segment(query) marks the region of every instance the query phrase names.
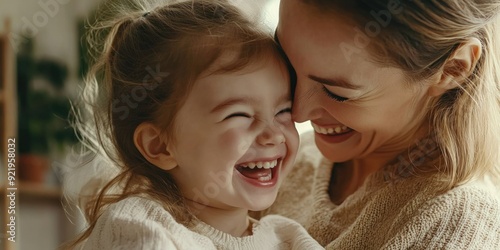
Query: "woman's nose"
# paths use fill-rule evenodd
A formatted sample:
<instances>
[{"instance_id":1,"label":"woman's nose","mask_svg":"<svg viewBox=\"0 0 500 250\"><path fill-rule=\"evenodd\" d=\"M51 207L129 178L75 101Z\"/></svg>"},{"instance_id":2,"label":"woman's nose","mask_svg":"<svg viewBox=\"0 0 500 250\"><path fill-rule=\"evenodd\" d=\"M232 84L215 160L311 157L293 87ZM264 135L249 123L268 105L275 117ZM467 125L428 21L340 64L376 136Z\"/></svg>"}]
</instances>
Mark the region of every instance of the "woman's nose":
<instances>
[{"instance_id":1,"label":"woman's nose","mask_svg":"<svg viewBox=\"0 0 500 250\"><path fill-rule=\"evenodd\" d=\"M295 90L292 111L292 118L294 122L301 123L307 121L316 119L320 117L322 112L320 107L316 102L317 96L314 95L314 90L308 88L303 81L298 80Z\"/></svg>"},{"instance_id":2,"label":"woman's nose","mask_svg":"<svg viewBox=\"0 0 500 250\"><path fill-rule=\"evenodd\" d=\"M257 143L264 146L277 145L285 142L285 137L283 132L279 124L275 124L275 122L270 123L272 124L266 124L262 131L258 136L257 139Z\"/></svg>"}]
</instances>

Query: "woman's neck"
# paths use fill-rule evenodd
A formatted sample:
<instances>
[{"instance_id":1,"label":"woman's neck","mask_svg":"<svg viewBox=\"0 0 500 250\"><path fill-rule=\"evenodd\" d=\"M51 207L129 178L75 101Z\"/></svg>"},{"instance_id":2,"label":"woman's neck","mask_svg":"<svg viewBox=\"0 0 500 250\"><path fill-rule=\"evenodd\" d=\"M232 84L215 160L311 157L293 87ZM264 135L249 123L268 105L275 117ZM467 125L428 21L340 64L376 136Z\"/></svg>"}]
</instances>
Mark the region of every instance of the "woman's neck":
<instances>
[{"instance_id":1,"label":"woman's neck","mask_svg":"<svg viewBox=\"0 0 500 250\"><path fill-rule=\"evenodd\" d=\"M329 193L331 201L338 205L342 203L345 199L356 191L364 182L368 176L382 168L390 161L394 159L397 155L397 152L393 155L384 155L384 157L377 155L377 157L366 157L341 163L334 163L329 189Z\"/></svg>"},{"instance_id":2,"label":"woman's neck","mask_svg":"<svg viewBox=\"0 0 500 250\"><path fill-rule=\"evenodd\" d=\"M186 205L190 208L192 213L200 220L218 230L236 237L251 235L251 223L248 216L248 210L240 208L224 209L208 206L202 205L186 199Z\"/></svg>"},{"instance_id":3,"label":"woman's neck","mask_svg":"<svg viewBox=\"0 0 500 250\"><path fill-rule=\"evenodd\" d=\"M330 183L329 192L331 200L335 203L338 204L342 203L345 199L356 191L365 181L369 175L383 168L392 161L405 150L406 150L413 145L420 139L424 137L428 134L428 129L422 128L412 136L406 136L406 138L399 143L399 146L395 146L388 150L374 152L368 155L345 162L335 164Z\"/></svg>"}]
</instances>

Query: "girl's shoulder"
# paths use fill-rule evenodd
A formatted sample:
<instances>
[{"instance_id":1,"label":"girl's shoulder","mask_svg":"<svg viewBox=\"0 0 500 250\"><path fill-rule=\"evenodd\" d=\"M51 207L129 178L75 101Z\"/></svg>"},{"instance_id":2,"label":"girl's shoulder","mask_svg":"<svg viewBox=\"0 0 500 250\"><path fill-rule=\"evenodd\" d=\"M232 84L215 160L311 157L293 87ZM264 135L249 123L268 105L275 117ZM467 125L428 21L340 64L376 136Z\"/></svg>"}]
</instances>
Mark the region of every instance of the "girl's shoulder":
<instances>
[{"instance_id":1,"label":"girl's shoulder","mask_svg":"<svg viewBox=\"0 0 500 250\"><path fill-rule=\"evenodd\" d=\"M113 217L128 217L140 219L146 219L151 216L155 217L159 215L164 216L168 219L173 219L171 215L166 211L160 203L148 198L136 196L131 196L133 197L128 197L119 201L109 205L106 209L103 215L106 214Z\"/></svg>"},{"instance_id":2,"label":"girl's shoulder","mask_svg":"<svg viewBox=\"0 0 500 250\"><path fill-rule=\"evenodd\" d=\"M182 227L173 217L168 211L166 211L160 203L148 198L132 196L111 204L107 207L97 221L96 226L108 231L121 230L127 230L122 228L122 227L134 224L143 231L147 231L151 230L156 231L172 231L173 229Z\"/></svg>"},{"instance_id":3,"label":"girl's shoulder","mask_svg":"<svg viewBox=\"0 0 500 250\"><path fill-rule=\"evenodd\" d=\"M104 209L102 213L97 221L96 226L115 227L119 227L125 224L139 222L143 222L142 225L149 225L156 224L164 226L169 225L169 227L178 224L171 214L163 208L163 207L160 203L148 198L135 196L131 196L108 205Z\"/></svg>"},{"instance_id":4,"label":"girl's shoulder","mask_svg":"<svg viewBox=\"0 0 500 250\"><path fill-rule=\"evenodd\" d=\"M165 210L161 204L151 199L140 197L129 197L108 206L97 221L88 239L83 245L83 249L191 249L198 249L200 245L207 246L212 246L206 249L214 249L213 244L204 237L191 231L183 225L177 222L169 212Z\"/></svg>"}]
</instances>

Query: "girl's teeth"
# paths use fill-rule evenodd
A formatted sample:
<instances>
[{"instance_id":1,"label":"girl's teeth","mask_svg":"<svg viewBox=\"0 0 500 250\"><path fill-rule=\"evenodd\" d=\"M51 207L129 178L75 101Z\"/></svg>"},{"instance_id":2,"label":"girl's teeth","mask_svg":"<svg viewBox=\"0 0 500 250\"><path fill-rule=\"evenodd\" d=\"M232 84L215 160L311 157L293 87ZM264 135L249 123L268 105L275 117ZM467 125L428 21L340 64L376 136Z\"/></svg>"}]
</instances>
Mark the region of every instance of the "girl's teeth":
<instances>
[{"instance_id":1,"label":"girl's teeth","mask_svg":"<svg viewBox=\"0 0 500 250\"><path fill-rule=\"evenodd\" d=\"M265 169L269 169L270 167L270 163L269 162L265 162L263 165Z\"/></svg>"},{"instance_id":2,"label":"girl's teeth","mask_svg":"<svg viewBox=\"0 0 500 250\"><path fill-rule=\"evenodd\" d=\"M258 180L262 182L269 181L272 179L272 174L267 174L269 175L259 177Z\"/></svg>"},{"instance_id":3,"label":"girl's teeth","mask_svg":"<svg viewBox=\"0 0 500 250\"><path fill-rule=\"evenodd\" d=\"M242 167L247 167L251 169L257 168L262 169L270 169L274 168L277 164L277 160L272 160L274 161L266 162L253 162L240 165Z\"/></svg>"}]
</instances>

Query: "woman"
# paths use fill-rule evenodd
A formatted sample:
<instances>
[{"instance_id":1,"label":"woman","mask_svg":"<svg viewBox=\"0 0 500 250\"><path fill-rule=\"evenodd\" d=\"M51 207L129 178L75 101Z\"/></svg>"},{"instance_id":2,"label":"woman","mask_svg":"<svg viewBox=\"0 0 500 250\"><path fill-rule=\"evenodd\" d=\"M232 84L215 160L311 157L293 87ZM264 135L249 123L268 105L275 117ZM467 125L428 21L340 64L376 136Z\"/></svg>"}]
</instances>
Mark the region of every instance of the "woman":
<instances>
[{"instance_id":1,"label":"woman","mask_svg":"<svg viewBox=\"0 0 500 250\"><path fill-rule=\"evenodd\" d=\"M265 212L285 215L302 223L321 244L332 249L500 249L499 157L500 139L499 22L500 0L389 1L385 0L330 1L322 0L281 0L280 19L276 36L296 72L296 87L292 117L298 122L311 121L315 132L303 136L298 160L292 174L288 178L275 204Z\"/></svg>"}]
</instances>

